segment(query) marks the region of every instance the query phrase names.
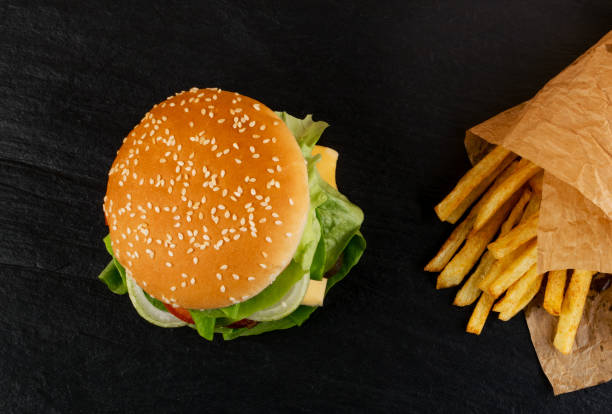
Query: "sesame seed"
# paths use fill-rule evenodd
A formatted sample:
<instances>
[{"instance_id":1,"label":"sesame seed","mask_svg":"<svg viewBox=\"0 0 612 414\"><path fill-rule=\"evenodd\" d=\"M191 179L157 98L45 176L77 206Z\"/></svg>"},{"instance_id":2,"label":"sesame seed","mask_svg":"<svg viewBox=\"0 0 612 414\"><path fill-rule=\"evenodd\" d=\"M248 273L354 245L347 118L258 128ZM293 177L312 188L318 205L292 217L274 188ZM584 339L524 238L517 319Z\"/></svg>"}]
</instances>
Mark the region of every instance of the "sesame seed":
<instances>
[{"instance_id":1,"label":"sesame seed","mask_svg":"<svg viewBox=\"0 0 612 414\"><path fill-rule=\"evenodd\" d=\"M181 277L186 278L188 278L188 275L185 273L181 273Z\"/></svg>"},{"instance_id":2,"label":"sesame seed","mask_svg":"<svg viewBox=\"0 0 612 414\"><path fill-rule=\"evenodd\" d=\"M268 268L267 267L265 264L261 263L258 265L264 269Z\"/></svg>"},{"instance_id":3,"label":"sesame seed","mask_svg":"<svg viewBox=\"0 0 612 414\"><path fill-rule=\"evenodd\" d=\"M272 243L272 241L271 237L268 236L265 238L266 242L271 243Z\"/></svg>"},{"instance_id":4,"label":"sesame seed","mask_svg":"<svg viewBox=\"0 0 612 414\"><path fill-rule=\"evenodd\" d=\"M221 285L220 287L220 291L223 292L225 292L226 289L224 285Z\"/></svg>"},{"instance_id":5,"label":"sesame seed","mask_svg":"<svg viewBox=\"0 0 612 414\"><path fill-rule=\"evenodd\" d=\"M172 291L176 291L176 286L171 286L170 289Z\"/></svg>"},{"instance_id":6,"label":"sesame seed","mask_svg":"<svg viewBox=\"0 0 612 414\"><path fill-rule=\"evenodd\" d=\"M258 111L260 111L260 105L256 103L257 104L253 104L253 108Z\"/></svg>"},{"instance_id":7,"label":"sesame seed","mask_svg":"<svg viewBox=\"0 0 612 414\"><path fill-rule=\"evenodd\" d=\"M248 281L251 281L255 280L255 277L251 276L249 278L248 276Z\"/></svg>"},{"instance_id":8,"label":"sesame seed","mask_svg":"<svg viewBox=\"0 0 612 414\"><path fill-rule=\"evenodd\" d=\"M195 278L191 278L190 282L192 286L193 285L195 284Z\"/></svg>"},{"instance_id":9,"label":"sesame seed","mask_svg":"<svg viewBox=\"0 0 612 414\"><path fill-rule=\"evenodd\" d=\"M239 280L240 278L240 276L234 273L233 275L232 273L232 277L236 280Z\"/></svg>"},{"instance_id":10,"label":"sesame seed","mask_svg":"<svg viewBox=\"0 0 612 414\"><path fill-rule=\"evenodd\" d=\"M288 232L286 234L287 237L291 237L292 235L292 233Z\"/></svg>"},{"instance_id":11,"label":"sesame seed","mask_svg":"<svg viewBox=\"0 0 612 414\"><path fill-rule=\"evenodd\" d=\"M168 262L165 263L167 267L172 267L172 263Z\"/></svg>"},{"instance_id":12,"label":"sesame seed","mask_svg":"<svg viewBox=\"0 0 612 414\"><path fill-rule=\"evenodd\" d=\"M198 263L198 258L196 257L193 258L193 263L196 264Z\"/></svg>"}]
</instances>

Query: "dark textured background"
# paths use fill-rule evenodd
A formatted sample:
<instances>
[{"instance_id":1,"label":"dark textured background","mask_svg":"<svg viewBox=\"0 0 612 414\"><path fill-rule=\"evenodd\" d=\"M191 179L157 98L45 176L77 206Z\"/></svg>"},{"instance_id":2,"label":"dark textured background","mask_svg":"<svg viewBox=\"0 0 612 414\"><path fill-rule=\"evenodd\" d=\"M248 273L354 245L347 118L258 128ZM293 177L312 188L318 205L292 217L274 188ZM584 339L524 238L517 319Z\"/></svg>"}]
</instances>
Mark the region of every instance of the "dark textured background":
<instances>
[{"instance_id":1,"label":"dark textured background","mask_svg":"<svg viewBox=\"0 0 612 414\"><path fill-rule=\"evenodd\" d=\"M175 5L142 1L119 7L88 1L42 4L0 1L0 412L66 412L269 411L327 412L358 411L533 411L578 412L609 411L612 404L612 383L555 398L541 371L522 316L504 324L491 320L480 338L462 332L470 312L450 306L454 291L435 292L435 277L420 270L452 228L437 221L432 208L469 166L461 141L465 129L533 95L547 81L612 28L612 5L609 1L419 2L277 2L229 1ZM109 259L100 240L106 233L101 207L107 172L122 139L152 105L171 93L197 85L236 90L298 116L312 113L331 124L322 143L340 150L339 188L366 211L364 233L370 245L360 265L327 297L326 306L301 328L228 342L207 343L189 329L165 330L149 325L134 312L127 297L114 296L95 278Z\"/></svg>"}]
</instances>

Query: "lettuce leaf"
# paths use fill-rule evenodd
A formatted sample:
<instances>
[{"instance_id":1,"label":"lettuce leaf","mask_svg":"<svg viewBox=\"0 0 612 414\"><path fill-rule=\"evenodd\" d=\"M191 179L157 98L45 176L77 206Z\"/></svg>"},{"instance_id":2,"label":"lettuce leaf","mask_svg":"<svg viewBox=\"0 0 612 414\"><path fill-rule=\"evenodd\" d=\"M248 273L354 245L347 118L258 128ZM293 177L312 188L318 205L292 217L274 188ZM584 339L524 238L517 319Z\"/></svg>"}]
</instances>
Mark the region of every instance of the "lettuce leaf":
<instances>
[{"instance_id":1,"label":"lettuce leaf","mask_svg":"<svg viewBox=\"0 0 612 414\"><path fill-rule=\"evenodd\" d=\"M127 287L115 265L113 258L108 264L98 277L98 278L104 282L109 289L114 293L119 294L123 294L127 293Z\"/></svg>"},{"instance_id":2,"label":"lettuce leaf","mask_svg":"<svg viewBox=\"0 0 612 414\"><path fill-rule=\"evenodd\" d=\"M294 117L285 112L275 112L281 118L291 131L296 139L303 153L304 157L310 156L312 150L320 138L325 129L330 125L322 121L313 121L311 114L302 119Z\"/></svg>"},{"instance_id":3,"label":"lettuce leaf","mask_svg":"<svg viewBox=\"0 0 612 414\"><path fill-rule=\"evenodd\" d=\"M112 259L111 263L114 264L115 272L109 269L110 263L100 274L98 278L104 282L113 293L124 295L123 294L127 293L126 274L125 270L121 264L115 258L110 239L110 235L108 235L103 239L107 252L111 255Z\"/></svg>"},{"instance_id":4,"label":"lettuce leaf","mask_svg":"<svg viewBox=\"0 0 612 414\"><path fill-rule=\"evenodd\" d=\"M190 310L191 315L193 320L194 320L196 329L199 335L210 341L213 339L215 327L215 318L206 315L200 312Z\"/></svg>"},{"instance_id":5,"label":"lettuce leaf","mask_svg":"<svg viewBox=\"0 0 612 414\"><path fill-rule=\"evenodd\" d=\"M332 268L355 234L359 230L364 218L362 210L351 202L343 195L324 181L317 173L314 179L319 181L318 185L326 196L326 201L316 208L316 212L321 228L322 237L325 248L324 270L326 271Z\"/></svg>"}]
</instances>

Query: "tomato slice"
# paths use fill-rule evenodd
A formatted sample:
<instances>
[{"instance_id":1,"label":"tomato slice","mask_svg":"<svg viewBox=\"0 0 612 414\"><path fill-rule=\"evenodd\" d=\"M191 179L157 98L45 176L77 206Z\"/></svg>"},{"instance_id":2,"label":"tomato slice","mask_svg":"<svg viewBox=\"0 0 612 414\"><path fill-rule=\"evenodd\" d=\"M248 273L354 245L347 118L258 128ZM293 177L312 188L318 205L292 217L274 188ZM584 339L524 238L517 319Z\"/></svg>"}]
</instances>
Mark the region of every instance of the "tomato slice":
<instances>
[{"instance_id":1,"label":"tomato slice","mask_svg":"<svg viewBox=\"0 0 612 414\"><path fill-rule=\"evenodd\" d=\"M167 309L169 313L170 313L179 319L190 324L194 324L194 322L188 310L187 309L178 307L176 308L170 305L164 303L165 308Z\"/></svg>"}]
</instances>

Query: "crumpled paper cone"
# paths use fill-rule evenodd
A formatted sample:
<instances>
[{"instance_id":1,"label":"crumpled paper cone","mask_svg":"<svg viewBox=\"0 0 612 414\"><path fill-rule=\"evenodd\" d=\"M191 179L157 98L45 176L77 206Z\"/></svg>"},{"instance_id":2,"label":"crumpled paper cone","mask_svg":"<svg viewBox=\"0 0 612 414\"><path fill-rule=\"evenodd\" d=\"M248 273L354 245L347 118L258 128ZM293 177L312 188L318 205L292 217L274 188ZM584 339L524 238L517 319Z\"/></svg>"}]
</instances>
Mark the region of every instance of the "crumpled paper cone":
<instances>
[{"instance_id":1,"label":"crumpled paper cone","mask_svg":"<svg viewBox=\"0 0 612 414\"><path fill-rule=\"evenodd\" d=\"M499 114L466 132L465 144L472 161L478 159L489 147L481 141L503 146L545 169L538 233L538 269L541 273L559 269L587 269L612 274L612 31L596 44L547 84L530 100ZM553 348L552 341L556 325L556 318L548 314L538 305L541 301L535 300L525 312L533 343L542 367L556 394L575 390L598 384L612 378L612 341L612 289L599 294L592 293L587 300L585 315L580 326L572 354L566 357Z\"/></svg>"}]
</instances>

